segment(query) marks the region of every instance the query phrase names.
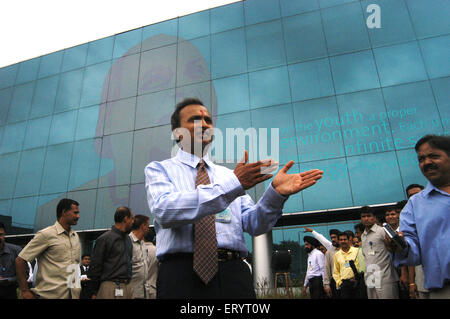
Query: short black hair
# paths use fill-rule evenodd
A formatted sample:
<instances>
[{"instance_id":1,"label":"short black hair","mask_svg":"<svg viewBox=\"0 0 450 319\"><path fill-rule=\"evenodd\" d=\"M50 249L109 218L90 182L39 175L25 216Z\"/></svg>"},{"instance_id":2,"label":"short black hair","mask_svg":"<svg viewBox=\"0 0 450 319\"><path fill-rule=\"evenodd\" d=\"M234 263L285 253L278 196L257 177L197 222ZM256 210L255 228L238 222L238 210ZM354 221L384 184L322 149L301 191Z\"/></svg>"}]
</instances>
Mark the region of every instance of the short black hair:
<instances>
[{"instance_id":1,"label":"short black hair","mask_svg":"<svg viewBox=\"0 0 450 319\"><path fill-rule=\"evenodd\" d=\"M89 254L83 254L81 259L84 259L86 257L91 257L91 255Z\"/></svg>"},{"instance_id":2,"label":"short black hair","mask_svg":"<svg viewBox=\"0 0 450 319\"><path fill-rule=\"evenodd\" d=\"M346 233L348 236L353 238L354 237L356 236L354 235L353 231L349 230L347 230L343 232Z\"/></svg>"},{"instance_id":3,"label":"short black hair","mask_svg":"<svg viewBox=\"0 0 450 319\"><path fill-rule=\"evenodd\" d=\"M360 212L361 216L363 214L370 214L375 215L373 208L372 208L369 206L364 206L360 208Z\"/></svg>"},{"instance_id":4,"label":"short black hair","mask_svg":"<svg viewBox=\"0 0 450 319\"><path fill-rule=\"evenodd\" d=\"M129 208L125 206L122 206L117 208L115 213L114 215L114 219L115 223L119 223L123 222L124 218L127 217L131 217L131 212Z\"/></svg>"},{"instance_id":5,"label":"short black hair","mask_svg":"<svg viewBox=\"0 0 450 319\"><path fill-rule=\"evenodd\" d=\"M175 129L180 127L181 123L180 113L183 108L190 105L200 105L204 106L203 102L199 99L195 97L189 97L184 99L176 105L175 111L172 113L171 118L171 128L173 132Z\"/></svg>"},{"instance_id":6,"label":"short black hair","mask_svg":"<svg viewBox=\"0 0 450 319\"><path fill-rule=\"evenodd\" d=\"M406 195L408 195L408 191L413 188L420 188L422 191L424 188L424 186L419 184L411 184L409 185L408 185L405 191L406 193Z\"/></svg>"},{"instance_id":7,"label":"short black hair","mask_svg":"<svg viewBox=\"0 0 450 319\"><path fill-rule=\"evenodd\" d=\"M384 211L385 215L388 212L392 211L396 211L396 213L398 209L397 205L390 205L386 207Z\"/></svg>"},{"instance_id":8,"label":"short black hair","mask_svg":"<svg viewBox=\"0 0 450 319\"><path fill-rule=\"evenodd\" d=\"M77 201L67 198L62 198L57 205L56 212L57 219L59 219L62 215L63 211L66 211L71 209L72 207L72 205L79 206L79 204Z\"/></svg>"},{"instance_id":9,"label":"short black hair","mask_svg":"<svg viewBox=\"0 0 450 319\"><path fill-rule=\"evenodd\" d=\"M363 232L365 229L364 225L361 223L357 223L359 224L355 224L354 227L355 230L360 230L358 231Z\"/></svg>"},{"instance_id":10,"label":"short black hair","mask_svg":"<svg viewBox=\"0 0 450 319\"><path fill-rule=\"evenodd\" d=\"M149 217L144 215L135 215L133 224L131 229L134 230L135 230L141 227L141 225L149 221Z\"/></svg>"},{"instance_id":11,"label":"short black hair","mask_svg":"<svg viewBox=\"0 0 450 319\"><path fill-rule=\"evenodd\" d=\"M338 238L342 236L344 236L348 239L350 239L350 234L346 232L340 232L338 236Z\"/></svg>"},{"instance_id":12,"label":"short black hair","mask_svg":"<svg viewBox=\"0 0 450 319\"><path fill-rule=\"evenodd\" d=\"M4 229L6 232L6 228L3 222L0 222L0 228Z\"/></svg>"},{"instance_id":13,"label":"short black hair","mask_svg":"<svg viewBox=\"0 0 450 319\"><path fill-rule=\"evenodd\" d=\"M431 147L442 150L443 151L449 156L450 156L450 136L446 135L443 136L430 134L424 136L416 143L415 148L416 153L418 153L419 148L424 144L426 143L430 144Z\"/></svg>"},{"instance_id":14,"label":"short black hair","mask_svg":"<svg viewBox=\"0 0 450 319\"><path fill-rule=\"evenodd\" d=\"M334 234L335 235L339 235L340 231L337 229L331 229L330 228L329 233L330 236Z\"/></svg>"}]
</instances>

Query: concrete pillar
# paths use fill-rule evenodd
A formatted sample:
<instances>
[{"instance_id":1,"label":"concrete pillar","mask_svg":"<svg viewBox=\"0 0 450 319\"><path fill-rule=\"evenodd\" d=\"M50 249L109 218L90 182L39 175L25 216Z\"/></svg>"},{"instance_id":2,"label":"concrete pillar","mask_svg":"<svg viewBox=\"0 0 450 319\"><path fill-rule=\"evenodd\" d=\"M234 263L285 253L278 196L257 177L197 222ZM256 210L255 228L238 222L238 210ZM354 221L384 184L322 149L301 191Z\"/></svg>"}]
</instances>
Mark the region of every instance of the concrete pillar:
<instances>
[{"instance_id":1,"label":"concrete pillar","mask_svg":"<svg viewBox=\"0 0 450 319\"><path fill-rule=\"evenodd\" d=\"M272 231L252 238L253 244L253 267L252 269L255 288L258 294L266 294L270 293L273 289L274 285L271 265L272 255Z\"/></svg>"}]
</instances>

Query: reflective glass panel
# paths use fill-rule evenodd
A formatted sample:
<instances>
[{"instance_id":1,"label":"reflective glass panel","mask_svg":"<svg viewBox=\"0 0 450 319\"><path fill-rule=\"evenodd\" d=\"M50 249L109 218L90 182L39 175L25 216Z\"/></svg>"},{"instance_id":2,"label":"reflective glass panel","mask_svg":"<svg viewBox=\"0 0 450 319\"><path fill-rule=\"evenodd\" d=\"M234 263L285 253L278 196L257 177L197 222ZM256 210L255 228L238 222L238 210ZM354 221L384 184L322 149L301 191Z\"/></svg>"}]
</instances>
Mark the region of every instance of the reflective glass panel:
<instances>
[{"instance_id":1,"label":"reflective glass panel","mask_svg":"<svg viewBox=\"0 0 450 319\"><path fill-rule=\"evenodd\" d=\"M445 0L436 0L431 3L427 1L417 0L405 0L407 5L418 37L421 38L450 33L450 25L448 22L448 17L450 10L450 3Z\"/></svg>"},{"instance_id":2,"label":"reflective glass panel","mask_svg":"<svg viewBox=\"0 0 450 319\"><path fill-rule=\"evenodd\" d=\"M101 145L101 139L89 139L87 140L79 141L74 143L74 146L71 164L70 178L69 179L68 190L78 190L83 189L96 188L98 183L98 178L100 162L100 156L98 152L99 148Z\"/></svg>"},{"instance_id":3,"label":"reflective glass panel","mask_svg":"<svg viewBox=\"0 0 450 319\"><path fill-rule=\"evenodd\" d=\"M26 82L35 80L37 76L40 62L40 58L36 58L26 61L25 61L19 64L19 68L16 80L15 81L16 84L24 83Z\"/></svg>"},{"instance_id":4,"label":"reflective glass panel","mask_svg":"<svg viewBox=\"0 0 450 319\"><path fill-rule=\"evenodd\" d=\"M26 126L27 122L18 122L20 123L11 124L4 127L3 134L2 144L0 146L0 154L5 153L13 152L21 150L25 135Z\"/></svg>"},{"instance_id":5,"label":"reflective glass panel","mask_svg":"<svg viewBox=\"0 0 450 319\"><path fill-rule=\"evenodd\" d=\"M47 144L49 132L51 126L52 116L46 116L48 117L39 118L32 120L28 121L28 125L26 130L26 134L24 143L23 148L26 149L45 146Z\"/></svg>"},{"instance_id":6,"label":"reflective glass panel","mask_svg":"<svg viewBox=\"0 0 450 319\"><path fill-rule=\"evenodd\" d=\"M212 78L217 78L242 73L247 71L246 45L245 40L245 33L243 28L220 33L212 36L211 41L211 56L212 60L211 69L211 74Z\"/></svg>"},{"instance_id":7,"label":"reflective glass panel","mask_svg":"<svg viewBox=\"0 0 450 319\"><path fill-rule=\"evenodd\" d=\"M67 193L67 197L72 199L80 203L79 209L80 211L80 218L78 221L77 225L73 226L73 230L90 230L94 228L94 221L96 205L97 189L82 191L71 192Z\"/></svg>"},{"instance_id":8,"label":"reflective glass panel","mask_svg":"<svg viewBox=\"0 0 450 319\"><path fill-rule=\"evenodd\" d=\"M75 138L77 140L88 138L91 138L103 135L104 117L106 107L104 103L102 106L96 105L90 107L79 109L76 129Z\"/></svg>"},{"instance_id":9,"label":"reflective glass panel","mask_svg":"<svg viewBox=\"0 0 450 319\"><path fill-rule=\"evenodd\" d=\"M52 114L53 112L57 90L59 75L49 77L40 79L36 83L31 110L30 113L30 118L38 117Z\"/></svg>"},{"instance_id":10,"label":"reflective glass panel","mask_svg":"<svg viewBox=\"0 0 450 319\"><path fill-rule=\"evenodd\" d=\"M56 144L61 143L68 142L73 140L76 126L77 115L77 111L70 111L67 112L56 114L53 117L48 144Z\"/></svg>"},{"instance_id":11,"label":"reflective glass panel","mask_svg":"<svg viewBox=\"0 0 450 319\"><path fill-rule=\"evenodd\" d=\"M87 58L86 64L89 65L109 60L112 58L112 55L114 43L114 36L101 39L89 43Z\"/></svg>"},{"instance_id":12,"label":"reflective glass panel","mask_svg":"<svg viewBox=\"0 0 450 319\"><path fill-rule=\"evenodd\" d=\"M142 28L137 29L115 35L113 55L113 58L117 58L128 55L134 54L139 52L141 48L142 34Z\"/></svg>"},{"instance_id":13,"label":"reflective glass panel","mask_svg":"<svg viewBox=\"0 0 450 319\"><path fill-rule=\"evenodd\" d=\"M12 201L12 208L11 206L12 214L12 225L20 227L31 228L34 223L34 214L30 214L30 212L35 212L36 210L38 197L26 197L22 198L17 198Z\"/></svg>"},{"instance_id":14,"label":"reflective glass panel","mask_svg":"<svg viewBox=\"0 0 450 319\"><path fill-rule=\"evenodd\" d=\"M12 154L0 155L0 167L3 167L0 171L0 179L3 181L11 181L8 183L4 182L0 183L0 199L7 199L12 197L14 190L17 172L19 164L20 154L22 153L10 153Z\"/></svg>"},{"instance_id":15,"label":"reflective glass panel","mask_svg":"<svg viewBox=\"0 0 450 319\"><path fill-rule=\"evenodd\" d=\"M31 150L27 151L23 151L18 172L17 180L15 190L14 196L16 197L36 195L38 194L40 187L41 177L42 173L45 154L45 148L38 148Z\"/></svg>"},{"instance_id":16,"label":"reflective glass panel","mask_svg":"<svg viewBox=\"0 0 450 319\"><path fill-rule=\"evenodd\" d=\"M431 81L432 87L439 111L439 112L444 129L444 134L449 135L450 133L450 89L449 91L450 83L450 77L446 77L448 78L435 79Z\"/></svg>"},{"instance_id":17,"label":"reflective glass panel","mask_svg":"<svg viewBox=\"0 0 450 319\"><path fill-rule=\"evenodd\" d=\"M109 83L109 73L111 65L110 61L105 62L97 64L90 66L85 69L81 94L80 106L82 107L101 103L105 102L107 98L108 87Z\"/></svg>"},{"instance_id":18,"label":"reflective glass panel","mask_svg":"<svg viewBox=\"0 0 450 319\"><path fill-rule=\"evenodd\" d=\"M422 40L421 39L420 44L428 73L430 78L436 78L450 75L450 56L449 52L450 42L450 36L442 36L444 37L439 37Z\"/></svg>"},{"instance_id":19,"label":"reflective glass panel","mask_svg":"<svg viewBox=\"0 0 450 319\"><path fill-rule=\"evenodd\" d=\"M210 33L210 11L208 10L203 11L192 14L185 16L179 18L179 33L180 41L184 40L188 40L199 37L207 35Z\"/></svg>"},{"instance_id":20,"label":"reflective glass panel","mask_svg":"<svg viewBox=\"0 0 450 319\"><path fill-rule=\"evenodd\" d=\"M108 101L111 101L132 96L136 96L137 92L138 73L140 56L138 53L134 55L127 56L118 59L113 62L110 72L110 76L108 90Z\"/></svg>"},{"instance_id":21,"label":"reflective glass panel","mask_svg":"<svg viewBox=\"0 0 450 319\"><path fill-rule=\"evenodd\" d=\"M12 87L6 89L0 90L0 125L4 125L6 121L8 113L10 103L12 95L13 89Z\"/></svg>"},{"instance_id":22,"label":"reflective glass panel","mask_svg":"<svg viewBox=\"0 0 450 319\"><path fill-rule=\"evenodd\" d=\"M62 67L61 71L63 72L83 67L85 65L86 61L87 52L88 48L88 44L85 44L77 46L64 50L64 52L62 66Z\"/></svg>"},{"instance_id":23,"label":"reflective glass panel","mask_svg":"<svg viewBox=\"0 0 450 319\"><path fill-rule=\"evenodd\" d=\"M291 99L289 87L289 83L287 66L277 68L264 70L250 73L249 75L250 103L251 108L256 108L260 107L290 103ZM270 95L266 93L270 91Z\"/></svg>"},{"instance_id":24,"label":"reflective glass panel","mask_svg":"<svg viewBox=\"0 0 450 319\"><path fill-rule=\"evenodd\" d=\"M83 76L83 68L78 70L72 71L65 73L61 74L60 81L58 87L58 92L56 97L55 112L59 112L72 109L79 107Z\"/></svg>"},{"instance_id":25,"label":"reflective glass panel","mask_svg":"<svg viewBox=\"0 0 450 319\"><path fill-rule=\"evenodd\" d=\"M33 94L34 82L29 82L29 83L18 86L15 87L13 93L8 115L8 123L16 122L26 120L28 116L30 110Z\"/></svg>"},{"instance_id":26,"label":"reflective glass panel","mask_svg":"<svg viewBox=\"0 0 450 319\"><path fill-rule=\"evenodd\" d=\"M19 64L15 64L10 66L0 68L0 88L5 88L13 85L15 80L16 76L19 66Z\"/></svg>"},{"instance_id":27,"label":"reflective glass panel","mask_svg":"<svg viewBox=\"0 0 450 319\"><path fill-rule=\"evenodd\" d=\"M216 33L221 32L227 30L238 28L243 26L244 22L244 17L243 2L232 3L232 4L211 9L211 33Z\"/></svg>"},{"instance_id":28,"label":"reflective glass panel","mask_svg":"<svg viewBox=\"0 0 450 319\"><path fill-rule=\"evenodd\" d=\"M178 86L186 85L210 80L210 36L207 37L199 38L194 40L182 42L178 44L177 63L177 77L176 82Z\"/></svg>"},{"instance_id":29,"label":"reflective glass panel","mask_svg":"<svg viewBox=\"0 0 450 319\"><path fill-rule=\"evenodd\" d=\"M61 68L64 50L61 50L41 57L41 61L39 69L39 73L38 77L40 78L52 75L59 73Z\"/></svg>"},{"instance_id":30,"label":"reflective glass panel","mask_svg":"<svg viewBox=\"0 0 450 319\"><path fill-rule=\"evenodd\" d=\"M255 24L266 21L280 18L280 7L278 1L268 0L244 0L245 21L247 25Z\"/></svg>"},{"instance_id":31,"label":"reflective glass panel","mask_svg":"<svg viewBox=\"0 0 450 319\"><path fill-rule=\"evenodd\" d=\"M306 12L311 11L318 10L319 8L318 0L299 1L285 0L279 0L281 9L281 14L283 17L287 16Z\"/></svg>"},{"instance_id":32,"label":"reflective glass panel","mask_svg":"<svg viewBox=\"0 0 450 319\"><path fill-rule=\"evenodd\" d=\"M144 95L137 96L136 117L135 130L148 127L157 126L170 123L170 118L175 108L175 90L173 89L153 93Z\"/></svg>"},{"instance_id":33,"label":"reflective glass panel","mask_svg":"<svg viewBox=\"0 0 450 319\"><path fill-rule=\"evenodd\" d=\"M143 28L143 33L142 52L147 50L172 44L177 42L178 23L178 19L174 19L166 21L155 24L153 24Z\"/></svg>"},{"instance_id":34,"label":"reflective glass panel","mask_svg":"<svg viewBox=\"0 0 450 319\"><path fill-rule=\"evenodd\" d=\"M129 198L130 186L118 186L116 187L100 188L97 193L96 208L94 223L94 228L110 228L114 223L114 214L117 208L121 206L129 206Z\"/></svg>"},{"instance_id":35,"label":"reflective glass panel","mask_svg":"<svg viewBox=\"0 0 450 319\"><path fill-rule=\"evenodd\" d=\"M136 98L134 97L125 99L112 102L108 102L106 105L106 109L104 125L104 134L107 135L123 132L130 131L134 129L136 99Z\"/></svg>"},{"instance_id":36,"label":"reflective glass panel","mask_svg":"<svg viewBox=\"0 0 450 319\"><path fill-rule=\"evenodd\" d=\"M55 145L47 147L47 153L45 161L42 181L40 191L41 194L48 194L62 192L66 192L70 170L70 165L69 165L72 155L73 143L67 143L63 144Z\"/></svg>"},{"instance_id":37,"label":"reflective glass panel","mask_svg":"<svg viewBox=\"0 0 450 319\"><path fill-rule=\"evenodd\" d=\"M219 79L213 81L218 102L218 115L235 112L249 110L249 94L248 75L246 74L236 76Z\"/></svg>"}]
</instances>

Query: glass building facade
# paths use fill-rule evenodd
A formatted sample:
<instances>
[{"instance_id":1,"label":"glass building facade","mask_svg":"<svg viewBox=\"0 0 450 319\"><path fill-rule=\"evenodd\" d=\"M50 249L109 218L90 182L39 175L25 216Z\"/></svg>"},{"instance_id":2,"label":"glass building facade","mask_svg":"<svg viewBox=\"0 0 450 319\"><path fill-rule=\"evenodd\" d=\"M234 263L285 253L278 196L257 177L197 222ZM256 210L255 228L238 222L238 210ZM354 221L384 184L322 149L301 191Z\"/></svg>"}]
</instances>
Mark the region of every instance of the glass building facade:
<instances>
[{"instance_id":1,"label":"glass building facade","mask_svg":"<svg viewBox=\"0 0 450 319\"><path fill-rule=\"evenodd\" d=\"M450 126L450 1L444 0L246 0L161 22L45 55L0 69L0 215L12 217L12 226L25 228L29 234L54 223L56 203L65 196L80 201L81 218L75 230L103 229L111 226L115 209L121 205L130 206L136 214L150 215L144 187L144 168L148 162L169 158L175 149L170 127L170 116L177 102L188 95L200 98L212 113L218 130L212 155L226 166L233 167L247 149L252 160L275 154L282 164L294 159L293 173L317 167L325 171L324 177L316 186L290 197L285 206L284 214L389 203L405 199L405 187L412 183L427 183L419 170L414 149L415 142L426 133L449 134ZM298 227L280 227L273 230L273 245L303 245L303 229ZM353 220L346 223L316 225L315 229L327 236L330 228L353 229ZM248 191L255 201L262 195L269 181ZM295 258L293 266L301 273L305 266ZM267 149L262 149L264 136L269 141ZM246 240L251 252L251 237L247 235Z\"/></svg>"}]
</instances>

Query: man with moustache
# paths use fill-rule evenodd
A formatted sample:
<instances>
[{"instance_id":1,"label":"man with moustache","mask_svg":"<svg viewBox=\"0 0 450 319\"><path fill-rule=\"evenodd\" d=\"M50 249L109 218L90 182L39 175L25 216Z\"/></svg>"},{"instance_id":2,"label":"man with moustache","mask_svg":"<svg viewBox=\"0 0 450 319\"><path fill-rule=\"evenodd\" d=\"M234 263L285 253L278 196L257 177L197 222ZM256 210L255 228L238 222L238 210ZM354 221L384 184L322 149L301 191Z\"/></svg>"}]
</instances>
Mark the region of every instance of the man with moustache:
<instances>
[{"instance_id":1,"label":"man with moustache","mask_svg":"<svg viewBox=\"0 0 450 319\"><path fill-rule=\"evenodd\" d=\"M425 189L410 198L401 213L400 218L399 235L405 239L408 248L401 251L391 242L391 249L395 251L394 260L396 265L406 265L413 266L422 264L425 277L424 287L430 291L430 298L445 299L450 299L450 220L449 216L450 208L450 136L426 135L417 142L415 147L421 172L427 178L428 182Z\"/></svg>"},{"instance_id":2,"label":"man with moustache","mask_svg":"<svg viewBox=\"0 0 450 319\"><path fill-rule=\"evenodd\" d=\"M323 253L318 249L320 245L319 241L313 237L309 236L304 236L305 249L308 253L307 266L307 271L304 284L302 291L303 295L306 295L306 288L309 287L310 295L310 299L324 299L325 295L323 285L323 277L324 271L325 257Z\"/></svg>"},{"instance_id":3,"label":"man with moustache","mask_svg":"<svg viewBox=\"0 0 450 319\"><path fill-rule=\"evenodd\" d=\"M17 299L17 283L15 261L22 248L16 245L5 242L6 229L5 225L0 222L0 299Z\"/></svg>"},{"instance_id":4,"label":"man with moustache","mask_svg":"<svg viewBox=\"0 0 450 319\"><path fill-rule=\"evenodd\" d=\"M289 196L313 185L322 175L323 171L313 170L297 174L286 174L295 162L291 161L278 172L262 197L256 204L245 191L273 176L269 173L274 170L272 161L264 160L248 164L248 152L244 151L244 160L237 164L234 171L212 162L208 154L209 147L213 139L213 123L211 114L199 99L187 98L179 103L171 117L172 131L180 148L175 156L167 160L150 162L145 169L146 190L149 208L155 218L154 222L157 240L157 257L160 262L157 280L157 298L256 298L252 276L248 267L242 260L248 253L245 243L243 232L256 236L270 231L282 213L283 205Z\"/></svg>"},{"instance_id":5,"label":"man with moustache","mask_svg":"<svg viewBox=\"0 0 450 319\"><path fill-rule=\"evenodd\" d=\"M72 230L71 226L77 225L80 215L79 208L79 203L71 199L65 198L60 200L57 206L57 220L54 225L37 232L33 239L25 246L16 259L16 270L18 282L24 299L32 299L36 298L49 299L78 299L80 292L79 274L80 252L80 244L78 234ZM36 282L34 288L29 289L27 282L28 275L27 270L27 262L31 262L37 257L38 268L36 276Z\"/></svg>"},{"instance_id":6,"label":"man with moustache","mask_svg":"<svg viewBox=\"0 0 450 319\"><path fill-rule=\"evenodd\" d=\"M111 229L97 238L92 255L90 268L88 272L88 284L93 294L92 299L134 299L133 288L130 283L132 276L132 263L133 245L129 235L134 221L134 216L132 210L126 206L117 207L114 217L114 224Z\"/></svg>"},{"instance_id":7,"label":"man with moustache","mask_svg":"<svg viewBox=\"0 0 450 319\"><path fill-rule=\"evenodd\" d=\"M329 298L335 299L339 299L340 291L338 291L336 287L336 283L333 277L334 265L334 255L338 252L340 248L339 237L340 231L336 229L331 229L329 232L331 240L332 246L330 249L328 249L325 255L325 261L323 282L324 286L324 290L326 294Z\"/></svg>"}]
</instances>

